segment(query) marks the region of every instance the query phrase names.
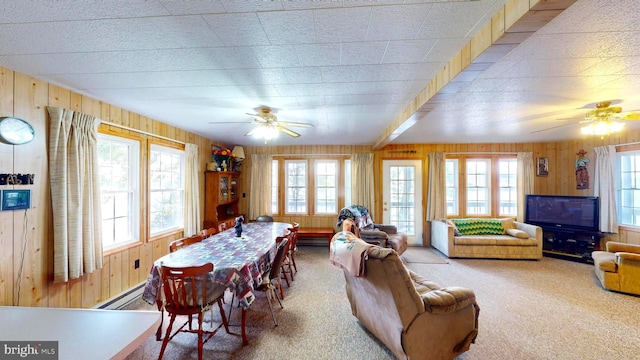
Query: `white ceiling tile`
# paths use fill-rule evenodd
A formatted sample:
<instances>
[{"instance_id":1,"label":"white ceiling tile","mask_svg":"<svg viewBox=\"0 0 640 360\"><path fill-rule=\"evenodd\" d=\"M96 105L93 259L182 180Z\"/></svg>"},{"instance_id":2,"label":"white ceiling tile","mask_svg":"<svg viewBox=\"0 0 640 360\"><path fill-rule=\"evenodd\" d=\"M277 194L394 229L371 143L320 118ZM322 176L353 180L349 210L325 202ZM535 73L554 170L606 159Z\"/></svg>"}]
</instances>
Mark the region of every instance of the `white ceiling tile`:
<instances>
[{"instance_id":1,"label":"white ceiling tile","mask_svg":"<svg viewBox=\"0 0 640 360\"><path fill-rule=\"evenodd\" d=\"M309 10L301 11L273 12L262 12L257 14L271 45L296 44L316 43L316 39L315 26L314 22L313 11Z\"/></svg>"},{"instance_id":2,"label":"white ceiling tile","mask_svg":"<svg viewBox=\"0 0 640 360\"><path fill-rule=\"evenodd\" d=\"M164 0L157 0L170 14L175 15L209 14L214 13L225 13L227 11L220 0L198 1L186 1Z\"/></svg>"},{"instance_id":3,"label":"white ceiling tile","mask_svg":"<svg viewBox=\"0 0 640 360\"><path fill-rule=\"evenodd\" d=\"M0 4L0 24L6 23L10 24L44 22L90 20L129 17L134 13L138 17L145 17L169 15L168 11L161 3L144 0L127 0L126 5L100 0L83 0L81 6L75 1L28 1L2 0Z\"/></svg>"},{"instance_id":4,"label":"white ceiling tile","mask_svg":"<svg viewBox=\"0 0 640 360\"><path fill-rule=\"evenodd\" d=\"M358 42L365 41L367 37L367 32L371 9L368 7L361 7L357 8L336 9L324 10L318 10L314 11L315 29L317 36L317 41L321 43L332 42Z\"/></svg>"},{"instance_id":5,"label":"white ceiling tile","mask_svg":"<svg viewBox=\"0 0 640 360\"><path fill-rule=\"evenodd\" d=\"M415 63L424 61L427 56L433 47L435 42L434 40L401 40L397 41L390 41L382 61L382 63L394 64L397 63Z\"/></svg>"},{"instance_id":6,"label":"white ceiling tile","mask_svg":"<svg viewBox=\"0 0 640 360\"><path fill-rule=\"evenodd\" d=\"M381 40L392 40L415 39L417 34L429 12L432 7L432 4L422 4L420 5L384 6L373 7L372 10L367 39L372 41Z\"/></svg>"},{"instance_id":7,"label":"white ceiling tile","mask_svg":"<svg viewBox=\"0 0 640 360\"><path fill-rule=\"evenodd\" d=\"M280 46L259 46L253 47L254 56L256 57L263 68L299 67L301 64L298 58L296 48L292 45L282 45Z\"/></svg>"},{"instance_id":8,"label":"white ceiling tile","mask_svg":"<svg viewBox=\"0 0 640 360\"><path fill-rule=\"evenodd\" d=\"M302 66L323 66L340 65L340 60L341 46L337 43L333 43L329 44L319 44L295 45L297 56Z\"/></svg>"},{"instance_id":9,"label":"white ceiling tile","mask_svg":"<svg viewBox=\"0 0 640 360\"><path fill-rule=\"evenodd\" d=\"M343 65L377 64L381 63L381 62L386 50L388 42L384 41L380 42L356 42L342 43L340 64Z\"/></svg>"},{"instance_id":10,"label":"white ceiling tile","mask_svg":"<svg viewBox=\"0 0 640 360\"><path fill-rule=\"evenodd\" d=\"M299 67L295 68L287 68L283 69L285 75L289 84L294 84L322 83L322 72L320 67Z\"/></svg>"},{"instance_id":11,"label":"white ceiling tile","mask_svg":"<svg viewBox=\"0 0 640 360\"><path fill-rule=\"evenodd\" d=\"M255 13L235 13L233 14L226 14L204 15L203 18L223 44L229 46L235 46L240 43L243 46L266 45L270 43L257 16Z\"/></svg>"}]
</instances>

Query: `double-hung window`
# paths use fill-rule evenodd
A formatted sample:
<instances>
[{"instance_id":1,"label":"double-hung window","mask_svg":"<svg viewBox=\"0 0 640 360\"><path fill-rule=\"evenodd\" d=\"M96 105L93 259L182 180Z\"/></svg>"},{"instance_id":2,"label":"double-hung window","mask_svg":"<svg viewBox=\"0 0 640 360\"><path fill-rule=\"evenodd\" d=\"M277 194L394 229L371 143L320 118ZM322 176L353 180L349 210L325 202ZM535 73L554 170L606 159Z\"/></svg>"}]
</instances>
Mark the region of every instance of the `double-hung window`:
<instances>
[{"instance_id":1,"label":"double-hung window","mask_svg":"<svg viewBox=\"0 0 640 360\"><path fill-rule=\"evenodd\" d=\"M491 192L490 181L490 170L491 168L489 159L468 159L466 163L466 213L469 215L491 215L490 196Z\"/></svg>"},{"instance_id":2,"label":"double-hung window","mask_svg":"<svg viewBox=\"0 0 640 360\"><path fill-rule=\"evenodd\" d=\"M458 193L459 189L458 182L458 159L447 159L445 163L446 173L446 203L447 215L451 215L454 216L459 215L459 203L458 205L459 198Z\"/></svg>"},{"instance_id":3,"label":"double-hung window","mask_svg":"<svg viewBox=\"0 0 640 360\"><path fill-rule=\"evenodd\" d=\"M279 168L278 164L278 160L272 160L271 185L271 206L272 214L278 214L278 172Z\"/></svg>"},{"instance_id":4,"label":"double-hung window","mask_svg":"<svg viewBox=\"0 0 640 360\"><path fill-rule=\"evenodd\" d=\"M338 212L337 206L338 198L338 189L337 185L338 181L338 162L335 160L315 160L315 214L334 214Z\"/></svg>"},{"instance_id":5,"label":"double-hung window","mask_svg":"<svg viewBox=\"0 0 640 360\"><path fill-rule=\"evenodd\" d=\"M620 225L636 226L640 226L640 151L624 151L618 153L617 175L616 184L618 215L618 221Z\"/></svg>"},{"instance_id":6,"label":"double-hung window","mask_svg":"<svg viewBox=\"0 0 640 360\"><path fill-rule=\"evenodd\" d=\"M185 155L183 150L152 144L150 148L149 171L149 219L150 235L153 236L182 228L184 227L184 213Z\"/></svg>"},{"instance_id":7,"label":"double-hung window","mask_svg":"<svg viewBox=\"0 0 640 360\"><path fill-rule=\"evenodd\" d=\"M308 198L308 194L307 189L308 185L307 176L307 160L285 160L285 214L307 214Z\"/></svg>"},{"instance_id":8,"label":"double-hung window","mask_svg":"<svg viewBox=\"0 0 640 360\"><path fill-rule=\"evenodd\" d=\"M103 249L107 250L130 243L140 241L140 175L139 171L140 165L140 142L135 140L102 134L98 134L98 155L101 201Z\"/></svg>"},{"instance_id":9,"label":"double-hung window","mask_svg":"<svg viewBox=\"0 0 640 360\"><path fill-rule=\"evenodd\" d=\"M499 207L498 205L499 215L513 216L517 215L517 159L498 159L498 165L499 169L498 173L499 181Z\"/></svg>"}]
</instances>

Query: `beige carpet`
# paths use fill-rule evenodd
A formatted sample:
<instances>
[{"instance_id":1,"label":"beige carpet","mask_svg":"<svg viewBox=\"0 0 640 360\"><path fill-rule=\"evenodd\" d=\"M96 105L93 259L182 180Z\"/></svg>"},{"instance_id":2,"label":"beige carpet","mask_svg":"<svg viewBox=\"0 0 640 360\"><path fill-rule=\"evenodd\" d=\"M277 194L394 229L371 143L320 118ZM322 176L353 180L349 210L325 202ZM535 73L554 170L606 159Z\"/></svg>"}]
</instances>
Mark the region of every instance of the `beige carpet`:
<instances>
[{"instance_id":1,"label":"beige carpet","mask_svg":"<svg viewBox=\"0 0 640 360\"><path fill-rule=\"evenodd\" d=\"M450 259L447 267L440 264L407 263L407 267L442 286L463 286L474 290L481 309L479 319L479 334L475 344L456 360L511 360L554 359L569 360L636 359L640 354L640 297L626 295L603 290L594 275L592 265L545 257L541 261L516 260ZM240 336L223 333L216 335L205 346L204 359L321 359L374 360L393 359L393 355L364 329L351 314L350 306L345 294L343 272L330 264L326 247L301 246L298 257L299 272L291 287L285 289L284 309L277 309L276 313L280 326L274 327L262 293L248 312L248 346L242 346ZM190 334L180 334L170 342L164 359L197 359L196 337ZM161 344L151 337L126 360L146 360L157 359ZM232 322L238 323L239 311L234 311ZM155 309L140 302L133 307ZM239 332L237 325L232 331Z\"/></svg>"},{"instance_id":2,"label":"beige carpet","mask_svg":"<svg viewBox=\"0 0 640 360\"><path fill-rule=\"evenodd\" d=\"M401 255L401 259L406 263L438 264L448 264L447 258L442 255L436 250L432 248L416 247L410 247Z\"/></svg>"}]
</instances>

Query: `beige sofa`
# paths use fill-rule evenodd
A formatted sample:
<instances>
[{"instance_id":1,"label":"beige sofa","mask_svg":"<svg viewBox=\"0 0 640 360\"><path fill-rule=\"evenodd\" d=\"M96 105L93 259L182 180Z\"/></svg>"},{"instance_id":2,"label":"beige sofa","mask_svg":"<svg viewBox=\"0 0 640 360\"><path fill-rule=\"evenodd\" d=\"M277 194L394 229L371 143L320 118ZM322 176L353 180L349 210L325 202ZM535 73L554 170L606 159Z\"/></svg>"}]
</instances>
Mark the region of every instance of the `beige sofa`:
<instances>
[{"instance_id":1,"label":"beige sofa","mask_svg":"<svg viewBox=\"0 0 640 360\"><path fill-rule=\"evenodd\" d=\"M396 252L392 249L374 246L368 252L365 262L365 276L355 276L343 269L346 282L346 292L351 305L353 315L357 317L361 324L390 349L398 359L424 360L451 359L468 350L477 337L479 308L472 290L459 287L442 288L406 268Z\"/></svg>"},{"instance_id":2,"label":"beige sofa","mask_svg":"<svg viewBox=\"0 0 640 360\"><path fill-rule=\"evenodd\" d=\"M446 219L436 219L431 222L431 245L445 255L451 258L490 258L513 259L541 259L543 246L542 229L538 226L515 221L511 219L500 219L506 232L514 233L513 229L529 234L527 238L521 238L507 234L477 235L468 235L454 236L454 226Z\"/></svg>"}]
</instances>

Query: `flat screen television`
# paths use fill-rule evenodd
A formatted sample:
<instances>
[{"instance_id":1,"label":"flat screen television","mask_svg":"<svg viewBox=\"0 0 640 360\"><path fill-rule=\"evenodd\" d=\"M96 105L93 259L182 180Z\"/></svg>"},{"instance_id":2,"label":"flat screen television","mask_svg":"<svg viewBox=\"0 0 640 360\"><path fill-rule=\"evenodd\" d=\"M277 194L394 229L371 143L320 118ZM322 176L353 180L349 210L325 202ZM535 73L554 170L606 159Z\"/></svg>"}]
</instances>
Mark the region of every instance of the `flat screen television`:
<instances>
[{"instance_id":1,"label":"flat screen television","mask_svg":"<svg viewBox=\"0 0 640 360\"><path fill-rule=\"evenodd\" d=\"M599 197L581 196L534 195L526 195L525 222L549 228L566 229L573 229L595 231L599 231Z\"/></svg>"}]
</instances>

